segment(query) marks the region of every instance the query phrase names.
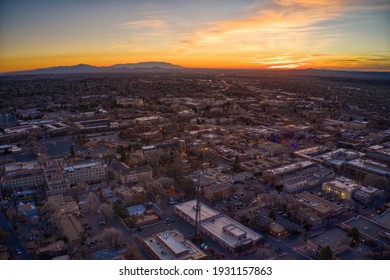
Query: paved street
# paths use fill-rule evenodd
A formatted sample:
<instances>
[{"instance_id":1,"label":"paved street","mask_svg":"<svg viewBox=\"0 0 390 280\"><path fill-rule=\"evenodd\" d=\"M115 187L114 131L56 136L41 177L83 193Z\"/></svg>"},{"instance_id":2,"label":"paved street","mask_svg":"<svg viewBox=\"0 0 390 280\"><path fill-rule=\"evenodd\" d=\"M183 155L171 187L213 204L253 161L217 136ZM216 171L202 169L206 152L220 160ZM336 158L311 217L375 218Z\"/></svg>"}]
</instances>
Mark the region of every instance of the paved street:
<instances>
[{"instance_id":1,"label":"paved street","mask_svg":"<svg viewBox=\"0 0 390 280\"><path fill-rule=\"evenodd\" d=\"M1 229L10 233L10 235L7 242L11 253L13 258L23 260L29 260L32 258L31 257L27 251L22 245L17 237L17 235L15 231L10 224L6 217L4 213L0 210L0 227ZM19 249L21 253L22 254L17 255L17 249Z\"/></svg>"}]
</instances>

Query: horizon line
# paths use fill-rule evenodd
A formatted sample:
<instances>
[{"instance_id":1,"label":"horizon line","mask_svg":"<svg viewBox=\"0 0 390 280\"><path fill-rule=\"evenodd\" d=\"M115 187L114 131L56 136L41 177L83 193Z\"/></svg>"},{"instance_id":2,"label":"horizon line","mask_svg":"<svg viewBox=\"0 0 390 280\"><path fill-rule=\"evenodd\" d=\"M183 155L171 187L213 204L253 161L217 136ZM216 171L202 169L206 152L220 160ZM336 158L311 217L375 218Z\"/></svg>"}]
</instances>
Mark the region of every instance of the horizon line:
<instances>
[{"instance_id":1,"label":"horizon line","mask_svg":"<svg viewBox=\"0 0 390 280\"><path fill-rule=\"evenodd\" d=\"M181 67L181 69L169 69L159 68L165 70L192 70L190 69L199 70L205 69L216 70L246 70L273 71L277 72L281 71L302 70L332 71L337 72L358 72L365 73L369 72L376 73L390 73L390 69L386 70L378 70L372 69L372 70L344 68L317 68L313 67L299 68L300 67L294 68L282 67L278 68L260 67L212 67L189 67L164 61L141 61L137 62L117 63L114 64L97 66L92 64L85 63L81 63L69 65L55 65L44 67L28 69L19 70L15 70L0 72L0 75L5 74L9 74L21 72L25 72L41 70L48 70L63 67L88 66L99 68L108 68L116 65L125 64L130 64L153 63L162 63L169 64L173 66ZM128 68L128 70L135 70L137 69L132 69ZM145 69L153 69L151 68L142 68Z\"/></svg>"}]
</instances>

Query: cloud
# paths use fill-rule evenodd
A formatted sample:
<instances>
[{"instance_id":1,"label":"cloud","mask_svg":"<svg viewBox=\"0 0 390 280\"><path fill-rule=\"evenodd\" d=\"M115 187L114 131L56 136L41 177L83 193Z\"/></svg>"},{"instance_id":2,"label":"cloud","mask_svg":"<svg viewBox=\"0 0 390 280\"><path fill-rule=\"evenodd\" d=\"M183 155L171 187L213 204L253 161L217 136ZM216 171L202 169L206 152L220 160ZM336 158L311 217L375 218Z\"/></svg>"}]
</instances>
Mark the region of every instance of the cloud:
<instances>
[{"instance_id":1,"label":"cloud","mask_svg":"<svg viewBox=\"0 0 390 280\"><path fill-rule=\"evenodd\" d=\"M246 41L256 45L268 46L272 48L272 45L280 45L282 38L295 44L300 39L307 37L313 33L323 30L318 24L325 21L336 18L342 14L339 3L337 1L329 3L305 0L294 1L290 0L278 1L270 7L259 7L249 16L232 20L227 20L209 23L201 29L195 30L182 39L181 43L183 48L209 48L215 46L227 46L231 48L239 47L242 41ZM300 4L293 6L293 2ZM232 44L226 44L227 41Z\"/></svg>"},{"instance_id":2,"label":"cloud","mask_svg":"<svg viewBox=\"0 0 390 280\"><path fill-rule=\"evenodd\" d=\"M148 27L151 28L159 28L166 27L168 24L166 20L160 19L143 19L139 20L131 21L126 22L116 25L116 27L124 29L135 29Z\"/></svg>"},{"instance_id":3,"label":"cloud","mask_svg":"<svg viewBox=\"0 0 390 280\"><path fill-rule=\"evenodd\" d=\"M356 55L340 54L330 54L316 53L307 55L288 53L270 57L269 56L259 57L255 60L251 62L258 67L274 69L281 68L292 68L323 67L324 65L328 68L349 69L358 69L362 70L367 69L376 69L381 70L385 69L389 70L390 66L390 55L382 54L360 54Z\"/></svg>"},{"instance_id":4,"label":"cloud","mask_svg":"<svg viewBox=\"0 0 390 280\"><path fill-rule=\"evenodd\" d=\"M343 33L347 24L344 17L355 17L358 10L379 10L390 5L384 1L376 1L373 5L372 1L364 0L334 0L330 1L320 0L276 0L269 4L264 4L263 0L251 5L251 10L246 9L244 13L236 13L237 18L233 19L210 22L196 28L184 35L178 43L171 48L171 53L177 53L190 56L208 56L211 60L228 63L233 59L241 60L241 65L274 68L299 68L320 66L324 63L338 67L342 64L336 59L349 59L351 55L326 54L322 51L331 49L337 52L337 43L339 39L343 39L346 34ZM362 65L368 65L373 62L367 55L362 55L359 60ZM351 62L344 62L352 67L358 67L355 63L358 58L356 53Z\"/></svg>"}]
</instances>

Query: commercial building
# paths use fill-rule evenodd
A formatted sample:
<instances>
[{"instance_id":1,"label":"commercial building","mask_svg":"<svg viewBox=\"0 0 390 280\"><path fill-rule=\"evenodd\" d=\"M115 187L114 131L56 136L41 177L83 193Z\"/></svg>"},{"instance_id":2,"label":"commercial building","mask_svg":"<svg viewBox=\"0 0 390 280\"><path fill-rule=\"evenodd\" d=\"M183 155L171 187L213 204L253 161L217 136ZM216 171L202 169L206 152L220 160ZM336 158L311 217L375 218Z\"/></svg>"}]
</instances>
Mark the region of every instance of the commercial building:
<instances>
[{"instance_id":1,"label":"commercial building","mask_svg":"<svg viewBox=\"0 0 390 280\"><path fill-rule=\"evenodd\" d=\"M153 169L149 166L143 166L133 167L131 168L125 164L121 162L114 161L114 162L110 164L108 168L114 172L115 178L123 184L130 183L137 183L142 178L152 179L153 173Z\"/></svg>"},{"instance_id":2,"label":"commercial building","mask_svg":"<svg viewBox=\"0 0 390 280\"><path fill-rule=\"evenodd\" d=\"M374 187L369 186L365 187L366 186L360 186L360 187L354 190L352 194L352 198L355 199L355 200L365 204L368 204L374 201L382 196L384 192L383 190L380 190Z\"/></svg>"},{"instance_id":3,"label":"commercial building","mask_svg":"<svg viewBox=\"0 0 390 280\"><path fill-rule=\"evenodd\" d=\"M298 194L297 197L298 201L301 205L301 206L309 209L316 213L317 216L321 218L336 216L342 213L343 212L343 208L334 203L328 201L312 194L305 191L305 192Z\"/></svg>"},{"instance_id":4,"label":"commercial building","mask_svg":"<svg viewBox=\"0 0 390 280\"><path fill-rule=\"evenodd\" d=\"M376 222L381 225L390 229L390 210L388 210L375 219Z\"/></svg>"},{"instance_id":5,"label":"commercial building","mask_svg":"<svg viewBox=\"0 0 390 280\"><path fill-rule=\"evenodd\" d=\"M322 186L322 190L335 195L341 199L354 199L358 201L366 204L371 202L383 195L383 191L371 186L366 187L362 185L351 179L341 176L340 176L329 182L324 182Z\"/></svg>"},{"instance_id":6,"label":"commercial building","mask_svg":"<svg viewBox=\"0 0 390 280\"><path fill-rule=\"evenodd\" d=\"M102 182L105 178L105 173L106 165L100 161L94 160L86 160L74 162L63 167L63 169L65 172L65 177L68 178L71 185L75 185L82 182L88 183L98 183Z\"/></svg>"},{"instance_id":7,"label":"commercial building","mask_svg":"<svg viewBox=\"0 0 390 280\"><path fill-rule=\"evenodd\" d=\"M105 119L93 119L95 120L90 120L75 122L76 127L83 131L102 131L118 127L118 123L114 122L109 121L111 120Z\"/></svg>"},{"instance_id":8,"label":"commercial building","mask_svg":"<svg viewBox=\"0 0 390 280\"><path fill-rule=\"evenodd\" d=\"M250 229L231 218L225 215L202 203L200 209L200 216L199 220L201 232L205 234L233 254L249 253L257 249L257 246L263 237L259 234ZM175 205L175 213L182 218L191 224L195 226L196 208L196 200L192 200L187 202Z\"/></svg>"},{"instance_id":9,"label":"commercial building","mask_svg":"<svg viewBox=\"0 0 390 280\"><path fill-rule=\"evenodd\" d=\"M233 184L232 184L228 182L214 182L214 183L203 188L203 196L206 198L210 200L218 200L223 199L228 197L231 192L232 188L234 188Z\"/></svg>"},{"instance_id":10,"label":"commercial building","mask_svg":"<svg viewBox=\"0 0 390 280\"><path fill-rule=\"evenodd\" d=\"M5 167L5 174L2 178L2 187L3 191L12 192L42 187L44 184L44 174L42 166L36 161L30 162L21 162L6 164Z\"/></svg>"},{"instance_id":11,"label":"commercial building","mask_svg":"<svg viewBox=\"0 0 390 280\"><path fill-rule=\"evenodd\" d=\"M363 150L365 151L365 156L370 159L374 160L378 162L386 164L390 164L390 142L386 142L381 145L376 145L372 146L367 149Z\"/></svg>"},{"instance_id":12,"label":"commercial building","mask_svg":"<svg viewBox=\"0 0 390 280\"><path fill-rule=\"evenodd\" d=\"M320 165L316 165L308 168L303 169L293 174L285 175L287 176L280 177L274 182L277 184L283 186L284 190L289 193L301 191L307 188L312 187L318 185L327 180L334 178L335 174L332 169Z\"/></svg>"},{"instance_id":13,"label":"commercial building","mask_svg":"<svg viewBox=\"0 0 390 280\"><path fill-rule=\"evenodd\" d=\"M317 235L313 237L307 239L306 248L306 253L311 256L317 256L321 249L327 246L331 248L333 255L341 253L349 248L348 237L347 232L340 227L334 227L322 233Z\"/></svg>"},{"instance_id":14,"label":"commercial building","mask_svg":"<svg viewBox=\"0 0 390 280\"><path fill-rule=\"evenodd\" d=\"M184 237L185 236L176 229L158 233L142 240L144 246L148 253L156 259L165 260L194 260L207 259L207 255L205 253L189 240Z\"/></svg>"},{"instance_id":15,"label":"commercial building","mask_svg":"<svg viewBox=\"0 0 390 280\"><path fill-rule=\"evenodd\" d=\"M23 135L27 135L34 131L36 131L40 130L40 127L36 125L20 125L18 126L6 128L4 130L5 136L13 136L17 135L19 136Z\"/></svg>"},{"instance_id":16,"label":"commercial building","mask_svg":"<svg viewBox=\"0 0 390 280\"><path fill-rule=\"evenodd\" d=\"M305 169L315 165L316 163L312 161L306 160L304 161L303 161L286 165L280 167L267 170L266 169L263 173L263 179L267 181L272 181L270 180L280 178L283 176L297 172L297 171Z\"/></svg>"},{"instance_id":17,"label":"commercial building","mask_svg":"<svg viewBox=\"0 0 390 280\"><path fill-rule=\"evenodd\" d=\"M344 169L352 175L360 178L364 178L365 175L370 174L374 174L376 175L385 177L390 178L390 169L386 164L378 162L371 160L355 159L344 164Z\"/></svg>"},{"instance_id":18,"label":"commercial building","mask_svg":"<svg viewBox=\"0 0 390 280\"><path fill-rule=\"evenodd\" d=\"M51 166L47 168L46 167L45 174L46 190L46 194L49 196L61 194L68 194L70 190L70 181L68 177L66 175L65 171L61 169L59 165L55 166Z\"/></svg>"},{"instance_id":19,"label":"commercial building","mask_svg":"<svg viewBox=\"0 0 390 280\"><path fill-rule=\"evenodd\" d=\"M341 176L340 176L336 178L335 179L328 182L324 182L322 185L322 190L328 193L334 194L335 195L341 199L350 199L352 198L352 194L354 190L360 187L362 187L362 185L361 185L355 181L345 177Z\"/></svg>"},{"instance_id":20,"label":"commercial building","mask_svg":"<svg viewBox=\"0 0 390 280\"><path fill-rule=\"evenodd\" d=\"M390 228L384 224L380 224L372 220L365 217L359 215L359 216L349 219L341 225L348 230L354 227L359 231L361 237L367 241L371 241L386 247L390 249Z\"/></svg>"}]
</instances>

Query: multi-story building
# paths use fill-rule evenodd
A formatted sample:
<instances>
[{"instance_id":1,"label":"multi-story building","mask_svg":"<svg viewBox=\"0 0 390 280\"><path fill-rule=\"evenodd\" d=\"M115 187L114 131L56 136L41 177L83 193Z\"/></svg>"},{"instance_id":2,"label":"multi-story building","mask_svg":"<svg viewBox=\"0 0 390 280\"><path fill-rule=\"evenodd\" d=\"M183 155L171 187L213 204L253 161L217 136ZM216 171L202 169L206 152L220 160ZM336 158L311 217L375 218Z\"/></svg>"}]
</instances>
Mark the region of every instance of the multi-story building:
<instances>
[{"instance_id":1,"label":"multi-story building","mask_svg":"<svg viewBox=\"0 0 390 280\"><path fill-rule=\"evenodd\" d=\"M36 160L31 162L22 162L6 164L5 167L5 174L2 178L2 186L3 192L11 192L9 193L42 187L44 184L44 172L42 167Z\"/></svg>"},{"instance_id":2,"label":"multi-story building","mask_svg":"<svg viewBox=\"0 0 390 280\"><path fill-rule=\"evenodd\" d=\"M66 175L65 171L60 169L59 166L57 167L50 167L45 170L46 193L49 196L61 194L68 194L70 190L70 181L68 177Z\"/></svg>"},{"instance_id":3,"label":"multi-story building","mask_svg":"<svg viewBox=\"0 0 390 280\"><path fill-rule=\"evenodd\" d=\"M312 161L306 160L304 161L303 161L286 165L280 167L267 170L266 169L263 173L263 178L264 180L269 182L274 181L285 176L310 167L315 165L316 163Z\"/></svg>"},{"instance_id":4,"label":"multi-story building","mask_svg":"<svg viewBox=\"0 0 390 280\"><path fill-rule=\"evenodd\" d=\"M327 180L334 178L335 174L332 169L320 165L317 165L298 171L294 174L291 174L283 177L276 181L276 184L282 185L285 191L289 193L300 191L306 188L315 186Z\"/></svg>"},{"instance_id":5,"label":"multi-story building","mask_svg":"<svg viewBox=\"0 0 390 280\"><path fill-rule=\"evenodd\" d=\"M153 169L149 166L140 166L131 168L125 164L120 162L114 161L114 162L110 164L108 168L114 172L115 178L123 184L132 183L137 183L139 182L141 178L145 178L152 179L153 173Z\"/></svg>"},{"instance_id":6,"label":"multi-story building","mask_svg":"<svg viewBox=\"0 0 390 280\"><path fill-rule=\"evenodd\" d=\"M390 164L390 142L387 142L381 145L375 145L370 147L366 149L364 149L366 158L368 158L384 164Z\"/></svg>"},{"instance_id":7,"label":"multi-story building","mask_svg":"<svg viewBox=\"0 0 390 280\"><path fill-rule=\"evenodd\" d=\"M334 194L341 199L354 199L360 202L365 203L369 203L383 195L383 191L371 186L366 187L351 179L341 176L333 180L328 182L323 183L322 188L323 191Z\"/></svg>"},{"instance_id":8,"label":"multi-story building","mask_svg":"<svg viewBox=\"0 0 390 280\"><path fill-rule=\"evenodd\" d=\"M369 187L361 186L360 187L354 190L352 194L352 198L355 199L355 200L365 204L368 204L374 201L379 198L383 195L383 190L380 190L374 187L368 186Z\"/></svg>"},{"instance_id":9,"label":"multi-story building","mask_svg":"<svg viewBox=\"0 0 390 280\"><path fill-rule=\"evenodd\" d=\"M202 203L201 205L199 222L201 231L219 244L233 254L249 253L256 249L263 237L259 234L250 229L231 218L225 215ZM196 200L193 200L175 205L174 211L177 215L193 225L196 223Z\"/></svg>"},{"instance_id":10,"label":"multi-story building","mask_svg":"<svg viewBox=\"0 0 390 280\"><path fill-rule=\"evenodd\" d=\"M85 160L83 161L73 162L73 163L62 167L65 172L65 177L68 178L71 185L75 185L82 182L88 183L97 183L102 182L105 178L106 165L103 162L95 160Z\"/></svg>"},{"instance_id":11,"label":"multi-story building","mask_svg":"<svg viewBox=\"0 0 390 280\"><path fill-rule=\"evenodd\" d=\"M308 187L311 187L319 184L327 180L334 178L335 175L332 169L320 165L314 162L309 160L305 160L300 162L286 165L276 168L263 171L263 179L269 183L283 186L284 190L290 193L300 191Z\"/></svg>"},{"instance_id":12,"label":"multi-story building","mask_svg":"<svg viewBox=\"0 0 390 280\"><path fill-rule=\"evenodd\" d=\"M210 200L215 200L227 198L231 192L232 189L234 189L234 185L228 182L219 182L217 181L212 184L207 186L203 188L203 193L204 197Z\"/></svg>"},{"instance_id":13,"label":"multi-story building","mask_svg":"<svg viewBox=\"0 0 390 280\"><path fill-rule=\"evenodd\" d=\"M383 163L378 162L371 160L355 159L344 164L344 169L352 175L357 177L360 178L364 178L365 175L369 174L373 174L384 177L390 178L390 170L389 166Z\"/></svg>"},{"instance_id":14,"label":"multi-story building","mask_svg":"<svg viewBox=\"0 0 390 280\"><path fill-rule=\"evenodd\" d=\"M352 194L355 189L361 187L361 185L355 181L345 177L341 176L330 181L322 183L322 190L328 193L334 194L335 195L341 199L350 199L352 198Z\"/></svg>"},{"instance_id":15,"label":"multi-story building","mask_svg":"<svg viewBox=\"0 0 390 280\"><path fill-rule=\"evenodd\" d=\"M305 192L298 194L297 197L298 201L302 207L306 208L312 211L320 218L322 219L327 217L331 217L339 215L343 213L343 208L334 203L331 202L314 195L305 191Z\"/></svg>"}]
</instances>

